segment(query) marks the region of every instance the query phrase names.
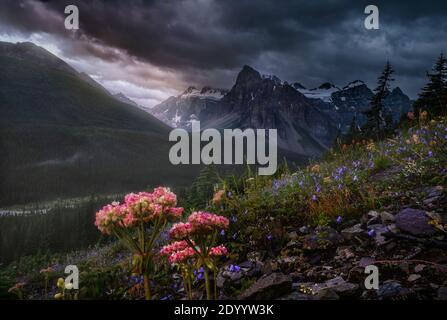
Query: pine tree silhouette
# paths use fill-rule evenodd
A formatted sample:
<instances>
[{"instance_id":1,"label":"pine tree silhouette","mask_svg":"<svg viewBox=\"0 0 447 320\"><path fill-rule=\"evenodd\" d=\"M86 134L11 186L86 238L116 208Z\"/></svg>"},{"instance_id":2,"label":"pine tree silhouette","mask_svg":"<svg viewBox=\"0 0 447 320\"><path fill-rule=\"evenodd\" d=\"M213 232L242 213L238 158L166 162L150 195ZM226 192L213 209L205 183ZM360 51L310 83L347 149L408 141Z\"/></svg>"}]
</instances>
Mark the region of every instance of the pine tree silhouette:
<instances>
[{"instance_id":1,"label":"pine tree silhouette","mask_svg":"<svg viewBox=\"0 0 447 320\"><path fill-rule=\"evenodd\" d=\"M394 71L388 60L384 69L379 77L377 86L374 90L374 95L371 101L371 106L369 110L363 112L367 118L365 125L362 127L362 131L365 138L371 138L379 140L385 137L392 129L393 124L392 119L389 114L390 110L385 109L384 104L384 100L390 91L390 84L393 80L392 75Z\"/></svg>"},{"instance_id":2,"label":"pine tree silhouette","mask_svg":"<svg viewBox=\"0 0 447 320\"><path fill-rule=\"evenodd\" d=\"M417 100L414 105L415 116L419 116L420 112L424 110L428 112L431 117L443 114L446 110L447 100L447 60L442 52L436 62L431 72L427 72L428 82L424 87L419 95Z\"/></svg>"}]
</instances>

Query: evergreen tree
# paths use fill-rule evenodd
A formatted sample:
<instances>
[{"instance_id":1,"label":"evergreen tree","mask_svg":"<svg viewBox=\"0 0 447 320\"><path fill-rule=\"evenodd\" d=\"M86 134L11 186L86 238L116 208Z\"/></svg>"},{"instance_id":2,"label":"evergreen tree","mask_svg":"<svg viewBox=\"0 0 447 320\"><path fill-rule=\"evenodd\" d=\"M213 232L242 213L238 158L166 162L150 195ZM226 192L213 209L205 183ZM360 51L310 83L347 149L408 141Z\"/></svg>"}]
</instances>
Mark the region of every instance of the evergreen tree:
<instances>
[{"instance_id":1,"label":"evergreen tree","mask_svg":"<svg viewBox=\"0 0 447 320\"><path fill-rule=\"evenodd\" d=\"M358 125L356 116L354 114L354 116L351 122L350 127L343 139L343 142L350 144L351 143L355 140L361 138L361 133L362 133L359 125Z\"/></svg>"},{"instance_id":2,"label":"evergreen tree","mask_svg":"<svg viewBox=\"0 0 447 320\"><path fill-rule=\"evenodd\" d=\"M418 116L420 111L425 110L432 116L444 114L446 110L447 100L447 60L442 52L436 62L431 72L427 72L428 82L419 95L414 107L415 115Z\"/></svg>"},{"instance_id":3,"label":"evergreen tree","mask_svg":"<svg viewBox=\"0 0 447 320\"><path fill-rule=\"evenodd\" d=\"M188 200L188 206L196 209L201 208L205 208L207 204L211 199L213 195L214 191L214 186L218 181L218 175L214 166L204 166L195 180L192 185L189 191Z\"/></svg>"},{"instance_id":4,"label":"evergreen tree","mask_svg":"<svg viewBox=\"0 0 447 320\"><path fill-rule=\"evenodd\" d=\"M390 83L394 80L391 75L395 72L389 62L387 62L384 69L379 77L377 86L374 90L374 95L371 101L371 105L370 109L364 112L367 119L365 124L362 128L365 138L381 139L391 130L392 122L392 115L390 124L390 111L384 107L384 100L390 91Z\"/></svg>"}]
</instances>

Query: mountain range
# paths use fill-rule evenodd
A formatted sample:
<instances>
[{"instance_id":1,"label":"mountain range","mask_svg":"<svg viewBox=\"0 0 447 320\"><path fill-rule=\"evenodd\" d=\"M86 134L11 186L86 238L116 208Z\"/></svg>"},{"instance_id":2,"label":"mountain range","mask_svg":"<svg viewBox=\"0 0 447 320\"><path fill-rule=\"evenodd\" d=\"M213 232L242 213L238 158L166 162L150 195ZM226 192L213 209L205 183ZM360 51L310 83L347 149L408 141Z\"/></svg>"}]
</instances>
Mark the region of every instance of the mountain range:
<instances>
[{"instance_id":1,"label":"mountain range","mask_svg":"<svg viewBox=\"0 0 447 320\"><path fill-rule=\"evenodd\" d=\"M234 85L228 90L209 87L198 88L190 87L178 96L169 98L148 111L121 93L113 95L88 75L78 72L64 61L42 48L31 43L0 43L0 170L2 178L0 182L0 205L53 198L128 191L162 183L166 185L187 185L198 172L201 166L193 166L188 170L170 164L168 157L171 143L167 140L172 127L191 128L191 121L199 120L202 128L277 129L280 156L301 164L311 157L318 157L331 146L339 133L346 131L355 116L360 125L364 119L362 112L368 108L373 92L361 81L357 80L341 88L327 82L311 90L297 82L290 84L274 76L262 75L250 66L244 66L237 76ZM390 92L385 103L396 119L410 109L411 101L398 87Z\"/></svg>"},{"instance_id":2,"label":"mountain range","mask_svg":"<svg viewBox=\"0 0 447 320\"><path fill-rule=\"evenodd\" d=\"M230 90L207 87L200 89L191 86L184 92L178 96L169 98L150 110L152 114L171 126L190 129L191 121L200 120L203 128L272 128L278 130L279 146L284 151L306 157L318 156L331 146L338 134L346 132L355 116L358 125L364 124L365 119L363 112L369 108L373 92L363 81L356 80L341 88L327 82L316 88L308 89L298 82L290 84L274 76L262 75L250 66L244 66L237 76L235 83ZM385 107L392 111L393 117L396 121L411 108L411 100L396 86L385 99Z\"/></svg>"}]
</instances>

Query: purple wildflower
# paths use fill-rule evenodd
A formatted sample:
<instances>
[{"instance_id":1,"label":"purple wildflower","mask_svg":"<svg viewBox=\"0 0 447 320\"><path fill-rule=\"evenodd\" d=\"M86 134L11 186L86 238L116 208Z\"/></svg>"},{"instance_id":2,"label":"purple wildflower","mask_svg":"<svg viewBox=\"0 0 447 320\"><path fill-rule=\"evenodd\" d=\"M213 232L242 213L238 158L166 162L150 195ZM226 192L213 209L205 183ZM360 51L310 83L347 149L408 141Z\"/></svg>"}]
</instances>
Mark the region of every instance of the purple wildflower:
<instances>
[{"instance_id":1,"label":"purple wildflower","mask_svg":"<svg viewBox=\"0 0 447 320\"><path fill-rule=\"evenodd\" d=\"M239 266L235 265L233 265L231 264L229 268L230 273L231 272L235 272L236 273L240 272L241 268Z\"/></svg>"}]
</instances>

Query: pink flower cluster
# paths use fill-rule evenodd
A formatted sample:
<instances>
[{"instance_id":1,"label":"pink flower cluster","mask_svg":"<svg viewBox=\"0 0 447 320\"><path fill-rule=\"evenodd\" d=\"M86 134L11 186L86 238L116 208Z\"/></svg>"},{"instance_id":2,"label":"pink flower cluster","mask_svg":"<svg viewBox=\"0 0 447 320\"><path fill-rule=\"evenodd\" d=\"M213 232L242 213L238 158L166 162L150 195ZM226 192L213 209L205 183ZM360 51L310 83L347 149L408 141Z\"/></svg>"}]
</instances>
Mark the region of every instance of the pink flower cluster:
<instances>
[{"instance_id":1,"label":"pink flower cluster","mask_svg":"<svg viewBox=\"0 0 447 320\"><path fill-rule=\"evenodd\" d=\"M182 239L186 238L190 236L202 234L209 234L213 232L218 230L227 229L229 225L229 220L225 217L206 212L199 211L197 212L193 212L188 218L188 223L180 223L176 224L171 228L170 233L171 238L176 239Z\"/></svg>"},{"instance_id":2,"label":"pink flower cluster","mask_svg":"<svg viewBox=\"0 0 447 320\"><path fill-rule=\"evenodd\" d=\"M211 248L209 254L212 256L224 256L228 255L228 251L226 247L223 245L222 245L215 247Z\"/></svg>"},{"instance_id":3,"label":"pink flower cluster","mask_svg":"<svg viewBox=\"0 0 447 320\"><path fill-rule=\"evenodd\" d=\"M182 217L183 212L183 208L175 207L177 203L177 196L167 188L159 187L154 189L153 193L143 192L136 194L132 193L125 196L125 203L131 212L137 217L142 219L146 222L157 218L163 214L170 220L176 220Z\"/></svg>"},{"instance_id":4,"label":"pink flower cluster","mask_svg":"<svg viewBox=\"0 0 447 320\"><path fill-rule=\"evenodd\" d=\"M180 219L183 213L183 208L177 206L177 196L167 188L159 187L154 189L152 193L145 192L141 192L137 194L131 193L125 196L124 204L114 203L107 205L97 212L95 224L102 233L110 234L113 227L129 228L134 226L138 221L149 222L163 215L168 221L174 221Z\"/></svg>"},{"instance_id":5,"label":"pink flower cluster","mask_svg":"<svg viewBox=\"0 0 447 320\"><path fill-rule=\"evenodd\" d=\"M183 240L181 241L177 241L165 246L160 250L160 254L164 256L168 257L168 261L172 264L177 264L182 263L189 259L194 257L200 250L199 248L195 248L190 247L187 241ZM209 250L209 255L217 257L218 256L225 256L229 253L226 247L222 245L219 246L214 247Z\"/></svg>"},{"instance_id":6,"label":"pink flower cluster","mask_svg":"<svg viewBox=\"0 0 447 320\"><path fill-rule=\"evenodd\" d=\"M169 256L175 252L183 250L189 246L187 242L188 241L183 240L181 241L177 241L165 246L160 250L160 254L164 256Z\"/></svg>"},{"instance_id":7,"label":"pink flower cluster","mask_svg":"<svg viewBox=\"0 0 447 320\"><path fill-rule=\"evenodd\" d=\"M184 223L180 222L180 223L175 224L171 229L169 233L171 238L174 239L184 239L188 237L192 232L193 229L191 224L189 223Z\"/></svg>"},{"instance_id":8,"label":"pink flower cluster","mask_svg":"<svg viewBox=\"0 0 447 320\"><path fill-rule=\"evenodd\" d=\"M194 257L196 253L193 248L189 247L188 247L184 249L173 253L170 255L168 259L169 263L173 264L177 264L182 263L189 259L190 258Z\"/></svg>"},{"instance_id":9,"label":"pink flower cluster","mask_svg":"<svg viewBox=\"0 0 447 320\"><path fill-rule=\"evenodd\" d=\"M126 206L118 203L113 203L105 206L100 210L96 213L96 217L95 224L102 233L109 234L111 233L111 229L115 226L128 227L133 224L134 220L133 215L129 214Z\"/></svg>"}]
</instances>

